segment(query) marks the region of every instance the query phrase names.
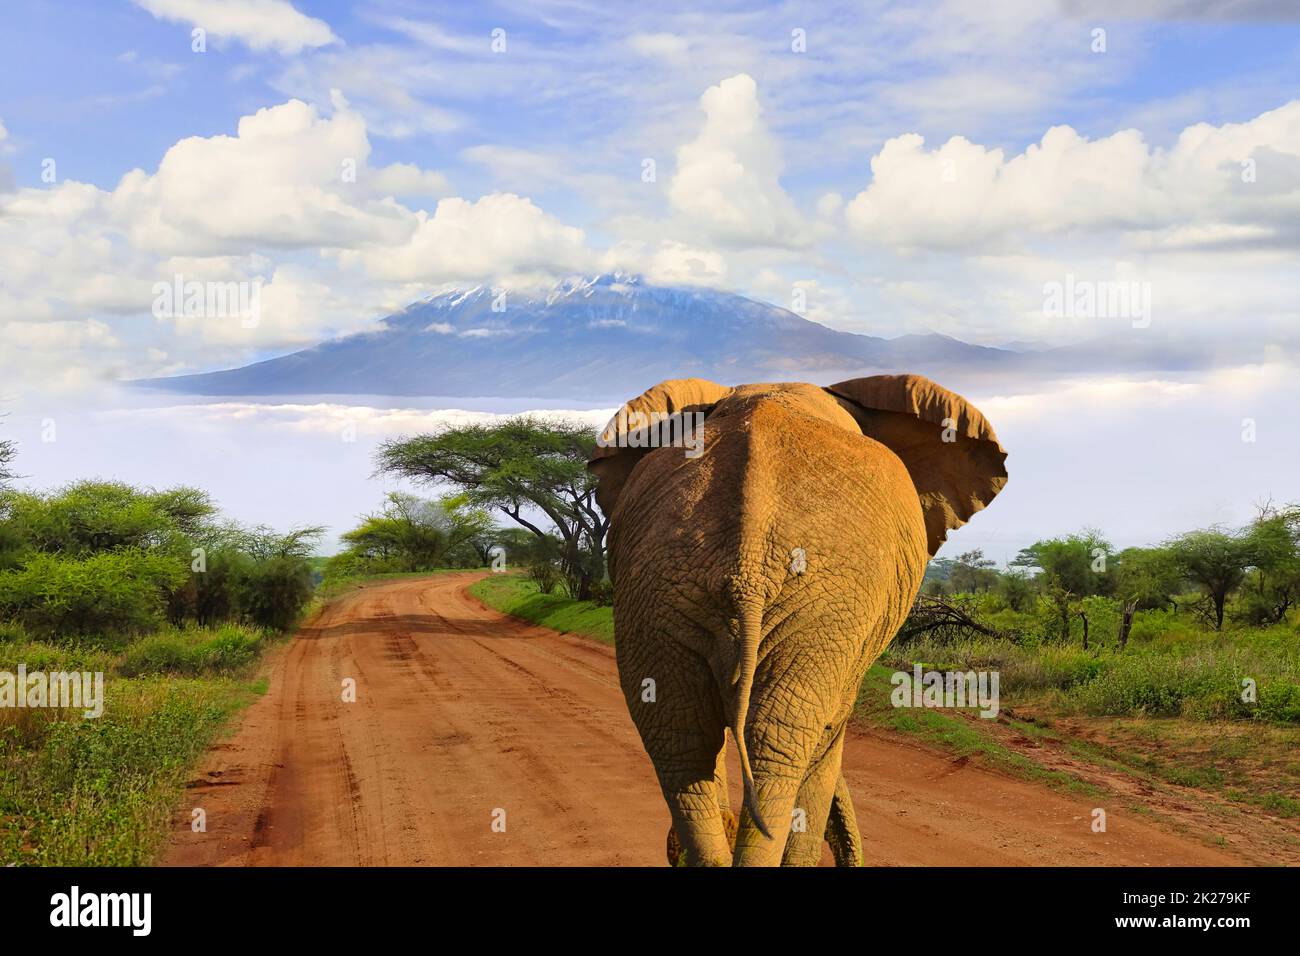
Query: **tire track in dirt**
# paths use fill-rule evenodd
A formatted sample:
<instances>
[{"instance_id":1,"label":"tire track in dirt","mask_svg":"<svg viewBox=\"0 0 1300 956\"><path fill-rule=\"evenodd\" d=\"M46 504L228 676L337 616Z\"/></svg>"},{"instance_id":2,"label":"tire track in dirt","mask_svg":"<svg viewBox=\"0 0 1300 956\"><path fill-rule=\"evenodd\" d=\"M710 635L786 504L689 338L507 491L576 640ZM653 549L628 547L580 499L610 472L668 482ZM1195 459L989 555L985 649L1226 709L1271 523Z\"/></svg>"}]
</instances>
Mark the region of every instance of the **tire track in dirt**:
<instances>
[{"instance_id":1,"label":"tire track in dirt","mask_svg":"<svg viewBox=\"0 0 1300 956\"><path fill-rule=\"evenodd\" d=\"M557 634L491 611L464 591L482 572L439 575L366 586L337 598L272 661L269 691L249 708L233 738L210 751L177 811L164 865L663 865L668 817L651 766L625 708L611 649L587 639ZM846 740L845 771L853 790L869 864L892 865L1092 864L1097 865L1226 865L1241 862L1236 856L1110 808L1107 834L1091 833L1091 803L980 769L893 739L855 731ZM205 809L207 832L191 832L191 807ZM342 680L356 679L357 702L342 702ZM493 812L505 810L506 832L492 832Z\"/></svg>"}]
</instances>

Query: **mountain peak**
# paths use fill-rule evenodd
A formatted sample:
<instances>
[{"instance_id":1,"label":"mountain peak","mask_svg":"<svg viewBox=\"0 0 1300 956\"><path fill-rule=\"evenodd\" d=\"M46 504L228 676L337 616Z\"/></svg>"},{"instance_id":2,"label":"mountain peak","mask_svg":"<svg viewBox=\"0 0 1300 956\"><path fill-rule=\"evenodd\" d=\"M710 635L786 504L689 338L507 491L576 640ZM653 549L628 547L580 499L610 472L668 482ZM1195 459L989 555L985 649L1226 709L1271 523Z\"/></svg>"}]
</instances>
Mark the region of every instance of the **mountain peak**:
<instances>
[{"instance_id":1,"label":"mountain peak","mask_svg":"<svg viewBox=\"0 0 1300 956\"><path fill-rule=\"evenodd\" d=\"M466 397L528 397L550 400L618 401L663 379L693 376L729 383L796 380L826 382L881 371L925 371L939 362L993 362L987 352L953 340L899 342L833 330L777 306L715 288L651 284L638 274L616 271L566 277L545 291L479 286L450 290L422 299L383 319L375 330L326 342L311 348L241 368L146 382L151 387L208 395L346 395Z\"/></svg>"}]
</instances>

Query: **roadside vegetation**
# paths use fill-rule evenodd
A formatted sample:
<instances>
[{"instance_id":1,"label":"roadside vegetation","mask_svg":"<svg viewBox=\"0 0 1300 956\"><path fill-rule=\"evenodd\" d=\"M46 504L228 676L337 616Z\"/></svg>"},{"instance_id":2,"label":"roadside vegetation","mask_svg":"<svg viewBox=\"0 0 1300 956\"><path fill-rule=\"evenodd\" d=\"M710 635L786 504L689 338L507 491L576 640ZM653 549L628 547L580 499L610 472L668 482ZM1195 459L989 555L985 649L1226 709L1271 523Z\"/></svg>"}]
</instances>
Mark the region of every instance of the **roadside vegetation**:
<instances>
[{"instance_id":1,"label":"roadside vegetation","mask_svg":"<svg viewBox=\"0 0 1300 956\"><path fill-rule=\"evenodd\" d=\"M342 534L343 550L323 563L324 582L331 587L350 580L416 574L442 569L483 567L489 563L496 536L491 516L486 509L471 504L466 494L449 494L432 500L405 493L394 492L387 495L379 511L362 516L358 526Z\"/></svg>"},{"instance_id":2,"label":"roadside vegetation","mask_svg":"<svg viewBox=\"0 0 1300 956\"><path fill-rule=\"evenodd\" d=\"M492 574L470 586L469 592L493 609L551 629L563 633L571 633L591 638L612 646L614 642L612 607L599 605L590 601L580 601L559 593L543 593L536 582L520 574Z\"/></svg>"},{"instance_id":3,"label":"roadside vegetation","mask_svg":"<svg viewBox=\"0 0 1300 956\"><path fill-rule=\"evenodd\" d=\"M1160 546L1115 553L1097 531L1041 541L1020 553L1008 570L998 571L977 551L931 562L921 596L884 660L900 667L922 663L940 670L997 670L1005 703L1032 703L1053 713L1089 716L1179 717L1192 720L1244 720L1300 725L1300 632L1294 607L1300 592L1300 509L1265 507L1248 527L1236 530L1208 529L1179 536Z\"/></svg>"},{"instance_id":4,"label":"roadside vegetation","mask_svg":"<svg viewBox=\"0 0 1300 956\"><path fill-rule=\"evenodd\" d=\"M192 765L238 710L262 690L255 676L262 651L297 623L311 599L313 576L308 558L320 529L303 528L282 535L265 528L243 528L222 519L204 491L183 487L157 491L109 481L81 481L45 493L0 487L0 703L0 853L0 865L134 865L151 863L169 827L171 813ZM102 714L87 718L84 707L17 706L19 674L102 674ZM0 445L0 473L12 458L12 446Z\"/></svg>"}]
</instances>

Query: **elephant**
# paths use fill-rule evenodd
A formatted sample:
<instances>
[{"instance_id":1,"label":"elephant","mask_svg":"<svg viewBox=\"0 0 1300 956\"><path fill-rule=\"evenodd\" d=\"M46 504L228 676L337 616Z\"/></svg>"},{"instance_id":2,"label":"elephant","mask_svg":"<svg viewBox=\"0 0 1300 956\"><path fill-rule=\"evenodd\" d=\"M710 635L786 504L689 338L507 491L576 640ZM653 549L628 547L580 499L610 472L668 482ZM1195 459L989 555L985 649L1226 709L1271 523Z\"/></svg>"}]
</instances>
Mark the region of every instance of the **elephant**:
<instances>
[{"instance_id":1,"label":"elephant","mask_svg":"<svg viewBox=\"0 0 1300 956\"><path fill-rule=\"evenodd\" d=\"M609 518L608 567L614 591L615 648L620 684L633 721L656 772L687 865L817 865L825 838L840 865L862 864L861 839L841 765L845 733L862 677L904 623L928 562L948 535L997 496L1006 483L1005 452L985 417L965 399L918 375L877 375L820 387L802 382L729 386L694 378L666 380L626 403L602 433L587 467L596 480L596 502ZM737 744L744 797L733 849L726 832L725 743L727 729ZM672 437L668 422L677 422L677 437L696 422L702 434L691 449Z\"/></svg>"}]
</instances>

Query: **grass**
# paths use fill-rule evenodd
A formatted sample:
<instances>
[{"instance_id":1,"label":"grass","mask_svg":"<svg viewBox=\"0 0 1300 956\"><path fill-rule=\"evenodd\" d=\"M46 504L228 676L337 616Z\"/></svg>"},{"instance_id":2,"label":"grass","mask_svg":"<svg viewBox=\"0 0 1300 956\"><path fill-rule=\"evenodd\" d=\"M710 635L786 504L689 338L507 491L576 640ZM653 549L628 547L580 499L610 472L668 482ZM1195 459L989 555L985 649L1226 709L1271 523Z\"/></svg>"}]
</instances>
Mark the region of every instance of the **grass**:
<instances>
[{"instance_id":1,"label":"grass","mask_svg":"<svg viewBox=\"0 0 1300 956\"><path fill-rule=\"evenodd\" d=\"M47 708L0 708L0 865L50 865L73 866L147 865L152 862L165 840L173 808L196 761L241 708L266 689L266 680L256 678L257 661L274 636L236 624L211 627L164 628L115 650L32 640L12 625L0 630L0 670L14 672L23 663L29 672L87 671L104 673L104 711L98 718L86 719L79 710Z\"/></svg>"},{"instance_id":2,"label":"grass","mask_svg":"<svg viewBox=\"0 0 1300 956\"><path fill-rule=\"evenodd\" d=\"M470 587L469 591L493 609L563 633L572 633L591 638L611 646L614 642L613 612L611 607L573 600L558 592L548 595L540 593L534 583L517 574L494 574L484 578Z\"/></svg>"},{"instance_id":3,"label":"grass","mask_svg":"<svg viewBox=\"0 0 1300 956\"><path fill-rule=\"evenodd\" d=\"M986 765L1021 778L1035 780L1065 791L1093 795L1099 793L1097 788L1062 772L1043 768L1029 758L1007 746L989 731L989 725L981 719L955 710L895 707L889 702L895 686L890 682L895 669L877 663L869 669L860 686L853 714L855 721L905 735L957 757L977 758Z\"/></svg>"},{"instance_id":4,"label":"grass","mask_svg":"<svg viewBox=\"0 0 1300 956\"><path fill-rule=\"evenodd\" d=\"M23 717L0 726L0 858L4 865L131 866L151 864L166 837L173 808L191 767L236 711L254 696L252 685L230 678L178 678L154 677L108 681L105 713L94 721L55 711L20 711Z\"/></svg>"},{"instance_id":5,"label":"grass","mask_svg":"<svg viewBox=\"0 0 1300 956\"><path fill-rule=\"evenodd\" d=\"M1222 634L1186 634L1175 640L1134 641L1123 653L1109 646L1084 651L1079 645L1025 645L1003 640L918 641L889 647L882 660L896 669L908 670L919 660L938 670L991 670L999 673L1001 698L1010 706L1028 702L1049 706L1054 712L1099 717L1121 716L1174 717L1205 721L1238 719L1279 723L1300 723L1300 657L1297 634L1287 629L1274 628ZM1256 700L1243 700L1244 681L1253 682Z\"/></svg>"},{"instance_id":6,"label":"grass","mask_svg":"<svg viewBox=\"0 0 1300 956\"><path fill-rule=\"evenodd\" d=\"M916 661L936 670L996 670L999 675L1003 718L996 724L965 720L993 742L995 754L981 757L1012 770L996 753L996 741L1024 737L1069 758L1084 772L1121 773L1150 785L1166 784L1193 789L1226 805L1249 806L1279 818L1295 818L1300 807L1300 678L1296 631L1289 627L1241 628L1216 635L1167 618L1119 652L1113 646L1083 650L1079 645L1022 645L1000 640L922 641L889 647L880 663L889 669L910 670ZM876 706L872 722L908 732L886 706ZM1243 680L1253 680L1258 699L1242 700Z\"/></svg>"},{"instance_id":7,"label":"grass","mask_svg":"<svg viewBox=\"0 0 1300 956\"><path fill-rule=\"evenodd\" d=\"M1300 816L1300 730L1290 726L1274 726L1238 721L1223 721L1208 725L1183 719L1121 719L1088 720L1085 727L1076 727L1070 722L1071 730L1086 732L1089 739L1069 738L1069 744L1076 754L1090 759L1107 758L1128 769L1178 786L1189 787L1215 794L1233 804L1252 806L1278 817L1294 819Z\"/></svg>"}]
</instances>

